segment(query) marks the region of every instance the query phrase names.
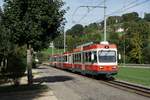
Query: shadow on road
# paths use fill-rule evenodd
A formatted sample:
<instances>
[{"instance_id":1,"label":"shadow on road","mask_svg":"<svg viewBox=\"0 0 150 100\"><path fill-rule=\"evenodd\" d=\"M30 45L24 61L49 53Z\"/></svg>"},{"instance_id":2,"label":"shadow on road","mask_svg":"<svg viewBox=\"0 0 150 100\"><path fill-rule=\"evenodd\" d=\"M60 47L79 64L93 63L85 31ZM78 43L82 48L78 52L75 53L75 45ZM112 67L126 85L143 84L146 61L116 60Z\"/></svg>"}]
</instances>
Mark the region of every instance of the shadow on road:
<instances>
[{"instance_id":1,"label":"shadow on road","mask_svg":"<svg viewBox=\"0 0 150 100\"><path fill-rule=\"evenodd\" d=\"M46 83L51 82L62 82L72 80L75 78L68 76L45 76L47 77L42 77L34 79L33 81L35 82L39 82L39 84L43 83L44 82L48 82Z\"/></svg>"},{"instance_id":2,"label":"shadow on road","mask_svg":"<svg viewBox=\"0 0 150 100\"><path fill-rule=\"evenodd\" d=\"M41 85L35 84L31 86L25 85L21 85L17 87L11 86L6 86L0 87L0 100L11 100L9 99L16 100L36 100L36 98L40 98L38 97L42 96L43 93L47 92L49 88L45 85Z\"/></svg>"},{"instance_id":3,"label":"shadow on road","mask_svg":"<svg viewBox=\"0 0 150 100\"><path fill-rule=\"evenodd\" d=\"M37 69L49 69L45 67L36 67L38 68L34 68Z\"/></svg>"}]
</instances>

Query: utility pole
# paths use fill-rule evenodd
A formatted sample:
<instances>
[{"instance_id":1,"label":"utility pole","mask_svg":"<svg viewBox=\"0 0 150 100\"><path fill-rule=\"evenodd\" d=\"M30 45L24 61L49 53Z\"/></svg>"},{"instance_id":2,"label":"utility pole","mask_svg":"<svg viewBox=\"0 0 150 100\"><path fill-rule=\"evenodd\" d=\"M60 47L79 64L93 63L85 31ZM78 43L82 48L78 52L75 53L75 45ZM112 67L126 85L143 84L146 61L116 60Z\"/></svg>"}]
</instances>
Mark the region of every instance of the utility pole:
<instances>
[{"instance_id":1,"label":"utility pole","mask_svg":"<svg viewBox=\"0 0 150 100\"><path fill-rule=\"evenodd\" d=\"M66 50L66 34L63 29L64 37L64 53Z\"/></svg>"},{"instance_id":2,"label":"utility pole","mask_svg":"<svg viewBox=\"0 0 150 100\"><path fill-rule=\"evenodd\" d=\"M81 7L85 7L89 9L90 8L104 8L104 41L107 41L107 36L106 29L107 31L106 27L107 29L106 25L107 27L106 20L106 7L107 9L106 4L106 0L104 0L104 5L102 6L79 6Z\"/></svg>"},{"instance_id":3,"label":"utility pole","mask_svg":"<svg viewBox=\"0 0 150 100\"><path fill-rule=\"evenodd\" d=\"M55 54L54 53L54 45L53 41L51 42L49 47L53 48L52 49L51 52L52 50L51 55Z\"/></svg>"},{"instance_id":4,"label":"utility pole","mask_svg":"<svg viewBox=\"0 0 150 100\"><path fill-rule=\"evenodd\" d=\"M107 41L106 30L106 0L104 0L104 41Z\"/></svg>"},{"instance_id":5,"label":"utility pole","mask_svg":"<svg viewBox=\"0 0 150 100\"><path fill-rule=\"evenodd\" d=\"M54 53L54 44L52 40L52 56Z\"/></svg>"}]
</instances>

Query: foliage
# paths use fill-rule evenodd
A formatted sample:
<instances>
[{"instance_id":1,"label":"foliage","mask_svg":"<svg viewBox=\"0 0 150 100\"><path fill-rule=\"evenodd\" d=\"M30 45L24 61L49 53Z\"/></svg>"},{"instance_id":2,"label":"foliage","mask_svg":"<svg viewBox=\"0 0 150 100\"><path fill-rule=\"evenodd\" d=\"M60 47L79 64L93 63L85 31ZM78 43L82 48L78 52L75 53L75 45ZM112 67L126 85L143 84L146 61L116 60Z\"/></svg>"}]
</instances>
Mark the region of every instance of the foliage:
<instances>
[{"instance_id":1,"label":"foliage","mask_svg":"<svg viewBox=\"0 0 150 100\"><path fill-rule=\"evenodd\" d=\"M37 52L36 56L37 56L38 61L39 59L39 63L42 63L43 61L47 61L48 59L49 54L47 53L41 52Z\"/></svg>"},{"instance_id":2,"label":"foliage","mask_svg":"<svg viewBox=\"0 0 150 100\"><path fill-rule=\"evenodd\" d=\"M67 35L66 40L67 48L70 52L74 47L75 49L77 41L75 40L79 40L77 38L72 36L73 35Z\"/></svg>"},{"instance_id":3,"label":"foliage","mask_svg":"<svg viewBox=\"0 0 150 100\"><path fill-rule=\"evenodd\" d=\"M114 44L119 45L119 34L114 32L112 33L108 33L110 34L109 37L110 43L116 43Z\"/></svg>"},{"instance_id":4,"label":"foliage","mask_svg":"<svg viewBox=\"0 0 150 100\"><path fill-rule=\"evenodd\" d=\"M130 56L130 62L135 63L143 63L144 60L143 59L144 56L148 56L147 55L143 55L143 48L147 46L148 44L147 39L148 41L149 30L149 26L147 22L143 21L138 21L140 22L133 22L129 24L128 25L127 30L128 28L127 33L127 38L131 39L130 40L130 45L128 46L130 46L128 50L128 56Z\"/></svg>"},{"instance_id":5,"label":"foliage","mask_svg":"<svg viewBox=\"0 0 150 100\"><path fill-rule=\"evenodd\" d=\"M143 59L146 64L150 64L150 45L146 47L143 49L143 56L144 54ZM150 43L149 42L149 44L150 44Z\"/></svg>"},{"instance_id":6,"label":"foliage","mask_svg":"<svg viewBox=\"0 0 150 100\"><path fill-rule=\"evenodd\" d=\"M44 48L49 47L49 45L50 41L56 37L61 30L62 32L62 27L64 24L64 16L65 11L62 7L64 4L62 0L12 0L4 0L4 6L3 11L0 11L0 63L2 62L4 63L3 68L3 75L7 76L7 78L13 78L15 82L17 78L19 78L24 73L25 67L26 54L26 49L29 49L30 45L34 50L35 51L39 51ZM27 46L23 48L24 52L23 53L21 47L23 46Z\"/></svg>"},{"instance_id":7,"label":"foliage","mask_svg":"<svg viewBox=\"0 0 150 100\"><path fill-rule=\"evenodd\" d=\"M71 35L75 37L75 36L79 36L83 34L83 26L81 24L78 24L74 25L71 29L66 32L68 35Z\"/></svg>"},{"instance_id":8,"label":"foliage","mask_svg":"<svg viewBox=\"0 0 150 100\"><path fill-rule=\"evenodd\" d=\"M59 36L54 39L54 41L53 41L56 48L61 48L62 50L64 43L64 36L65 35L61 34Z\"/></svg>"},{"instance_id":9,"label":"foliage","mask_svg":"<svg viewBox=\"0 0 150 100\"><path fill-rule=\"evenodd\" d=\"M128 13L121 15L123 16L111 16L107 18L107 39L110 43L114 43L117 44L118 50L118 51L122 56L121 62L123 62L125 56L125 62L128 63L150 63L149 57L150 58L149 52L150 42L150 30L149 13L146 13L144 17L145 18L140 18L137 12L130 12L132 13ZM101 20L100 25L97 23L92 23L84 27L83 30L84 35L75 37L71 36L68 36L67 45L70 50L74 48L75 46L86 43L87 42L95 41L99 41L103 40L100 38L103 37L103 29L103 25L104 21L102 21ZM122 28L124 31L120 33L116 31L120 28ZM71 32L72 30L72 28L67 31L67 32Z\"/></svg>"},{"instance_id":10,"label":"foliage","mask_svg":"<svg viewBox=\"0 0 150 100\"><path fill-rule=\"evenodd\" d=\"M145 13L144 17L144 21L145 20L150 22L150 13Z\"/></svg>"},{"instance_id":11,"label":"foliage","mask_svg":"<svg viewBox=\"0 0 150 100\"><path fill-rule=\"evenodd\" d=\"M121 23L122 19L121 16L111 16L107 18L107 25L111 25L114 24Z\"/></svg>"},{"instance_id":12,"label":"foliage","mask_svg":"<svg viewBox=\"0 0 150 100\"><path fill-rule=\"evenodd\" d=\"M3 76L7 79L13 79L15 85L17 84L15 83L18 79L19 78L23 76L25 72L26 68L26 52L24 47L16 47L16 45L13 51L14 51L14 52L8 55L7 62L7 64L6 68L3 68L1 73L2 73Z\"/></svg>"},{"instance_id":13,"label":"foliage","mask_svg":"<svg viewBox=\"0 0 150 100\"><path fill-rule=\"evenodd\" d=\"M9 25L8 29L6 30L11 30L10 34L11 34L13 42L14 42L20 45L24 45L26 44L30 45L37 51L49 46L49 43L47 43L53 39L53 38L57 36L57 35L60 31L59 29L62 24L63 20L64 20L63 16L65 11L60 8L63 6L63 2L59 0L54 0L56 1L50 0L14 0L16 1L9 0L5 0L4 12L5 20L5 26Z\"/></svg>"},{"instance_id":14,"label":"foliage","mask_svg":"<svg viewBox=\"0 0 150 100\"><path fill-rule=\"evenodd\" d=\"M100 42L101 40L101 35L96 33L97 34L84 34L81 36L75 36L75 37L71 35L66 35L66 42L67 48L69 51L73 51L71 50L74 49L76 46L81 45L88 42ZM64 39L62 38L64 38L63 35L59 35L61 36L57 37L55 41L54 40L55 47L60 49L63 48L64 45L63 42Z\"/></svg>"},{"instance_id":15,"label":"foliage","mask_svg":"<svg viewBox=\"0 0 150 100\"><path fill-rule=\"evenodd\" d=\"M97 24L99 23L93 23L89 24L89 25L84 27L84 34L91 34L99 32L100 34L99 30L100 32L100 28L102 28Z\"/></svg>"},{"instance_id":16,"label":"foliage","mask_svg":"<svg viewBox=\"0 0 150 100\"><path fill-rule=\"evenodd\" d=\"M133 38L132 36L133 39L131 41L131 46L132 48L130 52L129 53L130 57L130 61L134 63L134 62L137 63L142 63L142 52L143 42L141 37L140 39L140 34L139 33L135 34L137 33L133 34Z\"/></svg>"},{"instance_id":17,"label":"foliage","mask_svg":"<svg viewBox=\"0 0 150 100\"><path fill-rule=\"evenodd\" d=\"M140 19L138 13L137 12L133 12L131 13L127 13L122 15L122 18L124 22L133 21L138 21Z\"/></svg>"}]
</instances>

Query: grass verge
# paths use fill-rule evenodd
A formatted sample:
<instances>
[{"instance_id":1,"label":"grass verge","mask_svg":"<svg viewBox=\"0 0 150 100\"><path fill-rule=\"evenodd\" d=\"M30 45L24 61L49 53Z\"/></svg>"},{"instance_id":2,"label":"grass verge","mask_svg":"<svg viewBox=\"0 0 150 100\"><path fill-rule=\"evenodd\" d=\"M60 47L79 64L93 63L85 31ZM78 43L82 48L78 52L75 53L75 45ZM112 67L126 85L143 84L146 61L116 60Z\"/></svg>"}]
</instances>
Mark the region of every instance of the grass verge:
<instances>
[{"instance_id":1,"label":"grass verge","mask_svg":"<svg viewBox=\"0 0 150 100\"><path fill-rule=\"evenodd\" d=\"M150 86L150 68L136 68L124 67L120 67L118 74L117 73L116 78L122 80L134 83L140 84L146 86Z\"/></svg>"}]
</instances>

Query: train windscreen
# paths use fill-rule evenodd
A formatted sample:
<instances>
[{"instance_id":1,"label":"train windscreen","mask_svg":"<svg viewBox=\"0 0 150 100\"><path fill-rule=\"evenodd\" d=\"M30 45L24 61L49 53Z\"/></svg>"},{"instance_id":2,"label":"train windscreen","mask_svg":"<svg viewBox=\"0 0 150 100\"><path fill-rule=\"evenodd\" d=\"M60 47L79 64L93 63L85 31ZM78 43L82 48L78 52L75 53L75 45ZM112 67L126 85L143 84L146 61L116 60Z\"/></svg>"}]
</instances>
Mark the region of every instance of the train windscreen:
<instances>
[{"instance_id":1,"label":"train windscreen","mask_svg":"<svg viewBox=\"0 0 150 100\"><path fill-rule=\"evenodd\" d=\"M100 52L99 50L98 57L99 55L98 59L99 57L99 62L116 62L116 51L110 50L105 51L107 50L101 50Z\"/></svg>"}]
</instances>

